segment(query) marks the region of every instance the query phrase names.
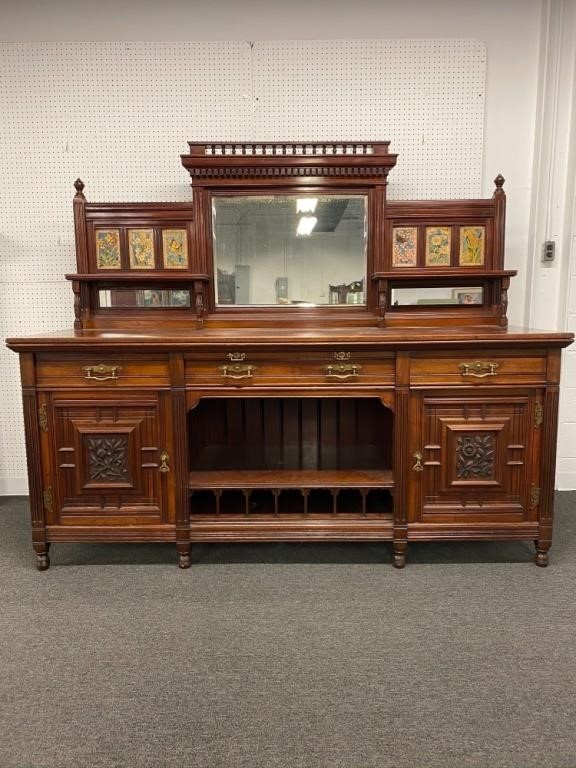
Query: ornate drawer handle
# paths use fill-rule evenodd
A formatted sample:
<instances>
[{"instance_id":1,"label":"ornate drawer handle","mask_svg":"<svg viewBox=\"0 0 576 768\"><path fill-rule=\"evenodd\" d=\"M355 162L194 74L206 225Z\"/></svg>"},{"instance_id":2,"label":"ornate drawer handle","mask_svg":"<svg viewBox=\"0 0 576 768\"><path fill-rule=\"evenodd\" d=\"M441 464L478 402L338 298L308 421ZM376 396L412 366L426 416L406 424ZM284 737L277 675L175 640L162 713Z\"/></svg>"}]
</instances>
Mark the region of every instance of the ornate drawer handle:
<instances>
[{"instance_id":1,"label":"ornate drawer handle","mask_svg":"<svg viewBox=\"0 0 576 768\"><path fill-rule=\"evenodd\" d=\"M423 454L418 451L413 454L412 458L413 458L415 462L412 468L414 472L419 472L423 471L423 464L422 466Z\"/></svg>"},{"instance_id":2,"label":"ornate drawer handle","mask_svg":"<svg viewBox=\"0 0 576 768\"><path fill-rule=\"evenodd\" d=\"M253 365L246 365L237 364L233 365L224 365L219 367L222 372L224 377L237 380L241 379L252 378L253 372L257 367Z\"/></svg>"},{"instance_id":3,"label":"ornate drawer handle","mask_svg":"<svg viewBox=\"0 0 576 768\"><path fill-rule=\"evenodd\" d=\"M168 462L170 458L168 453L165 449L160 456L160 461L159 472L166 473L170 471L170 467L168 466Z\"/></svg>"},{"instance_id":4,"label":"ornate drawer handle","mask_svg":"<svg viewBox=\"0 0 576 768\"><path fill-rule=\"evenodd\" d=\"M82 367L82 370L85 374L84 378L100 381L115 380L119 378L118 373L122 368L119 366L112 366L102 364Z\"/></svg>"},{"instance_id":5,"label":"ornate drawer handle","mask_svg":"<svg viewBox=\"0 0 576 768\"><path fill-rule=\"evenodd\" d=\"M330 378L336 378L341 380L358 377L359 373L363 366L356 364L340 364L338 365L328 365L324 367L325 375Z\"/></svg>"},{"instance_id":6,"label":"ornate drawer handle","mask_svg":"<svg viewBox=\"0 0 576 768\"><path fill-rule=\"evenodd\" d=\"M500 363L491 361L476 361L468 363L460 363L458 366L462 376L472 376L480 378L491 376L496 376Z\"/></svg>"}]
</instances>

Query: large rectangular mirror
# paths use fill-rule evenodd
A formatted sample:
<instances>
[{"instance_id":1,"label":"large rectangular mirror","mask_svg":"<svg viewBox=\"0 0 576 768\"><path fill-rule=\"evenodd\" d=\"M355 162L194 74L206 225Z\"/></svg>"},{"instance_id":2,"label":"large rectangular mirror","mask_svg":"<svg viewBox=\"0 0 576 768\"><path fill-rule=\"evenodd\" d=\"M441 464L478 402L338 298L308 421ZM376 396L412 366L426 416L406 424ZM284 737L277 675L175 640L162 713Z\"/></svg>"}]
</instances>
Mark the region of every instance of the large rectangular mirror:
<instances>
[{"instance_id":1,"label":"large rectangular mirror","mask_svg":"<svg viewBox=\"0 0 576 768\"><path fill-rule=\"evenodd\" d=\"M214 264L216 290L216 304L221 305L257 305L310 306L337 304L364 304L366 284L367 200L365 195L310 194L252 196L254 195L214 196L213 201Z\"/></svg>"}]
</instances>

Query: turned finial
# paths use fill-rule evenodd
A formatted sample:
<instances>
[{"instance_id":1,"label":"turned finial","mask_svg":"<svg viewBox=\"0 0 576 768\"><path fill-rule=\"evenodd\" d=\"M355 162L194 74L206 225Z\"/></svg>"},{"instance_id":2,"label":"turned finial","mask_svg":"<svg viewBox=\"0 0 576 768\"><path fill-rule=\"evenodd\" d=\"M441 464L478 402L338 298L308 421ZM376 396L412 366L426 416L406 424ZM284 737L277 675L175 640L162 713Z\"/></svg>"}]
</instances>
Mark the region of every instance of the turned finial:
<instances>
[{"instance_id":1,"label":"turned finial","mask_svg":"<svg viewBox=\"0 0 576 768\"><path fill-rule=\"evenodd\" d=\"M79 178L74 182L74 186L76 190L76 197L84 197L83 192L84 186L85 186L81 179Z\"/></svg>"},{"instance_id":2,"label":"turned finial","mask_svg":"<svg viewBox=\"0 0 576 768\"><path fill-rule=\"evenodd\" d=\"M498 190L501 190L505 182L505 178L500 174L499 173L495 179L494 178L494 183Z\"/></svg>"}]
</instances>

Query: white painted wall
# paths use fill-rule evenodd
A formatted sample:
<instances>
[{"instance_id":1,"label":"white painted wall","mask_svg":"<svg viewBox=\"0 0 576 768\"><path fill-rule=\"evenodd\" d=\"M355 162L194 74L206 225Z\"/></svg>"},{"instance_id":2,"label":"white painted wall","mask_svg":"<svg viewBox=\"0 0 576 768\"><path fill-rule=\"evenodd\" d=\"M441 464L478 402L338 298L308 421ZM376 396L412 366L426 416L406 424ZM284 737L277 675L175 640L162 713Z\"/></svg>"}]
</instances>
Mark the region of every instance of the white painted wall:
<instances>
[{"instance_id":1,"label":"white painted wall","mask_svg":"<svg viewBox=\"0 0 576 768\"><path fill-rule=\"evenodd\" d=\"M576 2L572 0L549 0L545 5L541 51L539 99L536 115L536 134L539 139L536 143L529 250L531 271L526 316L529 326L547 329L564 329L576 331ZM576 344L564 351L558 447L557 484L560 489L576 489ZM556 258L551 262L542 262L542 243L551 240L556 244Z\"/></svg>"},{"instance_id":2,"label":"white painted wall","mask_svg":"<svg viewBox=\"0 0 576 768\"><path fill-rule=\"evenodd\" d=\"M512 324L522 324L525 317L533 316L534 291L531 286L542 278L534 263L538 233L531 219L531 206L540 177L534 172L535 143L546 136L538 116L542 110L541 90L545 85L540 77L541 38L549 35L546 13L555 6L573 6L573 0L443 0L408 0L389 2L381 0L332 1L318 0L213 0L209 3L184 1L101 0L97 3L80 0L2 0L0 7L0 39L7 41L124 41L233 40L240 41L434 38L473 39L484 42L487 57L482 194L491 196L493 179L499 171L505 176L508 199L506 265L520 272L511 287L509 315ZM576 477L576 398L569 385L564 400L558 468ZM551 325L563 326L566 316L565 280L557 280L546 298L558 308ZM576 325L576 255L569 265L567 253L561 253L557 268L571 274L570 323ZM564 377L565 383L576 382L576 358L569 352ZM42 123L40 118L37 146L25 148L34 154L34 163L42 163ZM560 100L565 99L574 77L559 81ZM21 333L34 324L34 318L23 317L17 330ZM18 492L16 485L0 487L0 492ZM184 101L194 97L183 88L181 97ZM105 131L105 118L93 130ZM574 120L568 116L567 125L573 130ZM18 416L13 429L22 429ZM219 65L217 56L212 64L217 72ZM66 117L73 124L76 116L72 113ZM178 109L178 104L168 103L167 108ZM55 183L63 184L62 172ZM564 240L568 224L563 223ZM471 176L479 170L471 167ZM145 55L141 65L146 69Z\"/></svg>"}]
</instances>

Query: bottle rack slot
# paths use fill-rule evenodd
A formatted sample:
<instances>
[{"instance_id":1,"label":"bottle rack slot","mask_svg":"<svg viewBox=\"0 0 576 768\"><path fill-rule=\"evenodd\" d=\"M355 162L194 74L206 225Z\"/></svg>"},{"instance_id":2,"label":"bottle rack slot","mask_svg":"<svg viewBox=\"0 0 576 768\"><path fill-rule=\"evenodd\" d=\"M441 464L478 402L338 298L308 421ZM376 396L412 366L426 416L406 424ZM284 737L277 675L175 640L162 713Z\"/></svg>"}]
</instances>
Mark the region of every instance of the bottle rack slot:
<instances>
[{"instance_id":1,"label":"bottle rack slot","mask_svg":"<svg viewBox=\"0 0 576 768\"><path fill-rule=\"evenodd\" d=\"M392 493L390 488L361 487L349 488L275 488L216 488L208 489L200 488L191 490L191 520L218 520L243 517L247 519L259 520L273 518L281 518L292 519L296 518L319 519L343 518L390 519L392 514Z\"/></svg>"}]
</instances>

